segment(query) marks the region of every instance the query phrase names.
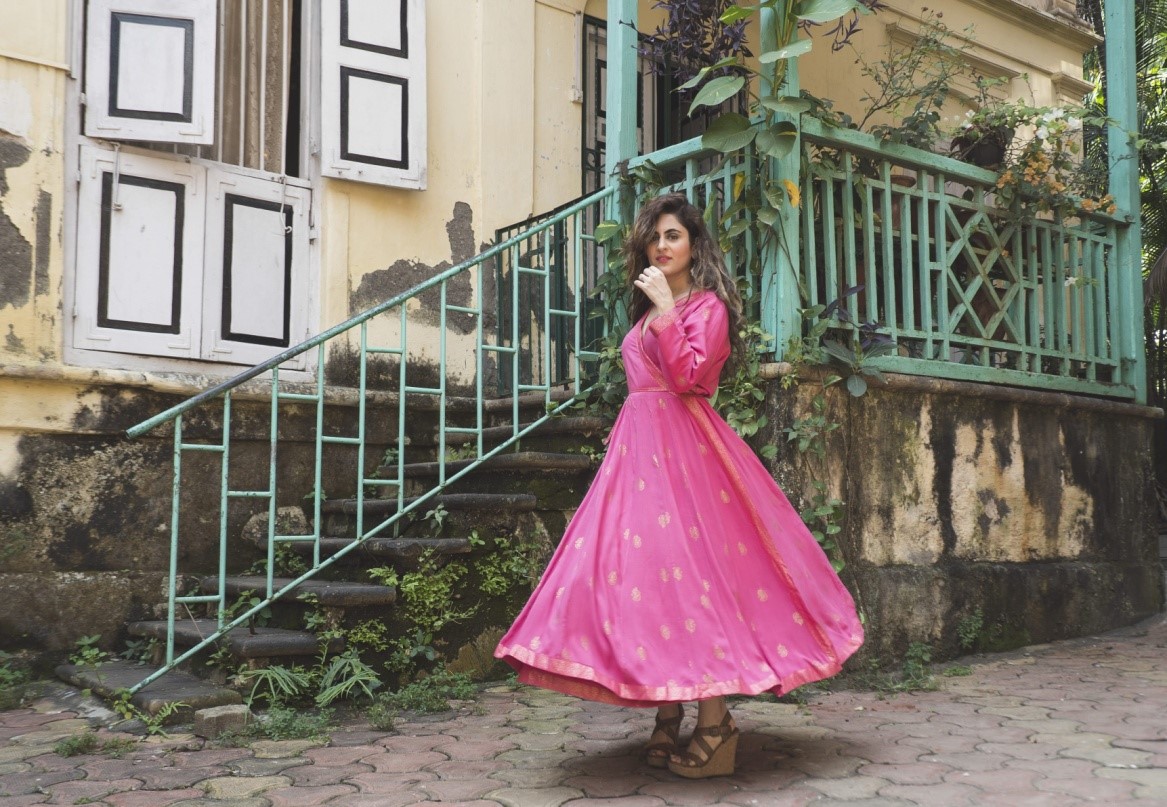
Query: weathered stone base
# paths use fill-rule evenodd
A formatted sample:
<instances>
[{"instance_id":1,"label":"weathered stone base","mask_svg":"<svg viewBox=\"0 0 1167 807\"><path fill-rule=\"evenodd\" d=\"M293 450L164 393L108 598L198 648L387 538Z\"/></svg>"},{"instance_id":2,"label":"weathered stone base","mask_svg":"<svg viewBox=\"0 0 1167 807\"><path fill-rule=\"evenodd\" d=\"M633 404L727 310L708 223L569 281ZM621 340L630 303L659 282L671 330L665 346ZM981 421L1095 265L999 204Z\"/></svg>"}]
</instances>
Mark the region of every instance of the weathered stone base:
<instances>
[{"instance_id":1,"label":"weathered stone base","mask_svg":"<svg viewBox=\"0 0 1167 807\"><path fill-rule=\"evenodd\" d=\"M861 658L889 661L900 658L911 642L929 643L936 659L978 651L996 651L1106 631L1141 620L1159 611L1160 570L1153 565L1133 563L1068 561L1041 563L949 563L942 566L865 566L846 576L867 618L867 638ZM975 634L962 645L961 627Z\"/></svg>"}]
</instances>

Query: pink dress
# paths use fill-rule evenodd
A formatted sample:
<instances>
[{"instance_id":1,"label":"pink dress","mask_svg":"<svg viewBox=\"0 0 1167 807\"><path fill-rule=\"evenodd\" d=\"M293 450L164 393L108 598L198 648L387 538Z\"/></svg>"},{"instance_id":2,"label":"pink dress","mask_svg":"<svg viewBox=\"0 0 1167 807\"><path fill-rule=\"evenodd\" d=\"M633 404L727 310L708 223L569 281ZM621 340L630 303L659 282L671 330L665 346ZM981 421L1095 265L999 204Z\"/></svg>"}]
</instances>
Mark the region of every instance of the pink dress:
<instances>
[{"instance_id":1,"label":"pink dress","mask_svg":"<svg viewBox=\"0 0 1167 807\"><path fill-rule=\"evenodd\" d=\"M606 457L531 598L494 653L518 670L520 681L593 700L634 707L736 694L782 693L834 674L864 640L852 599L798 515L759 460L708 403L729 352L727 308L712 292L699 292L684 305L652 321L646 329L638 322L623 341L622 350L630 393L611 431Z\"/></svg>"}]
</instances>

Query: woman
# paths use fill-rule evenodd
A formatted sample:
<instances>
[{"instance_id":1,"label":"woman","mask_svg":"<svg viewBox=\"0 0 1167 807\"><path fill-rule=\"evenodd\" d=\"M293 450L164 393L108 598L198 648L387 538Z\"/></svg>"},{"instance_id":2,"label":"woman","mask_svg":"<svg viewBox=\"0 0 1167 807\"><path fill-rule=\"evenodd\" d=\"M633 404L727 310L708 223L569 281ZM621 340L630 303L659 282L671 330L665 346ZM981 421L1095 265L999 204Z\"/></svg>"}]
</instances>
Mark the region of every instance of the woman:
<instances>
[{"instance_id":1,"label":"woman","mask_svg":"<svg viewBox=\"0 0 1167 807\"><path fill-rule=\"evenodd\" d=\"M646 749L648 763L692 779L733 773L738 733L725 702L726 694L782 693L834 674L864 638L852 600L806 527L755 455L709 405L724 363L741 348L741 300L698 210L679 193L656 198L641 209L625 248L632 294L631 329L621 345L630 392L610 433L607 454L535 592L494 653L517 669L520 681L603 702L658 708L656 725ZM685 752L678 747L683 701L698 700L697 727Z\"/></svg>"}]
</instances>

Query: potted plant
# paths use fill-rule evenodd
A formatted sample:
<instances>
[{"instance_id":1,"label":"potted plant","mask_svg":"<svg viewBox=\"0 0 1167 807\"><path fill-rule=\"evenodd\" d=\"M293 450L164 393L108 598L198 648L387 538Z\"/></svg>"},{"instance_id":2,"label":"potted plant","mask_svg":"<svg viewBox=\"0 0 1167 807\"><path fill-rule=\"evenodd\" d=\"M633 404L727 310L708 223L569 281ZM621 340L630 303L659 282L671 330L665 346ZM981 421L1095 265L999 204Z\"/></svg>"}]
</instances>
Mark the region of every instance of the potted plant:
<instances>
[{"instance_id":1,"label":"potted plant","mask_svg":"<svg viewBox=\"0 0 1167 807\"><path fill-rule=\"evenodd\" d=\"M952 156L1000 173L995 189L998 205L1010 208L1016 201L1023 213L1050 213L1060 219L1085 211L1112 211L1113 203L1109 196L1101 196L1093 180L1090 160L1083 157L1083 132L1089 127L1101 127L1109 122L1104 114L1083 105L1039 106L1020 100L988 101L977 110L968 112L953 134L950 150Z\"/></svg>"}]
</instances>

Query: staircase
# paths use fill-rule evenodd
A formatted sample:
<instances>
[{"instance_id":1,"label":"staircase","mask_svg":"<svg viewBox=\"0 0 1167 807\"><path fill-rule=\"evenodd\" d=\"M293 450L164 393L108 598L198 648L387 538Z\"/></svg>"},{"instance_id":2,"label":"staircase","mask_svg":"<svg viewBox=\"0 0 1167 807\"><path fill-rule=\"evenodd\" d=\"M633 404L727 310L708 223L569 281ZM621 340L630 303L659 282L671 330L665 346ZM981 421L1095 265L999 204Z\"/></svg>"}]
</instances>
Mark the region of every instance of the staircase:
<instances>
[{"instance_id":1,"label":"staircase","mask_svg":"<svg viewBox=\"0 0 1167 807\"><path fill-rule=\"evenodd\" d=\"M567 416L549 419L510 450L482 462L472 459L412 462L403 467L404 501L407 506L432 491L440 474L468 473L423 503L426 510L442 507L448 513L440 532L421 519L404 524L396 535L368 537L359 542L355 528L359 511L367 524L398 512L399 498L326 499L321 502L319 552L322 560L344 554L329 568L305 580L273 576L273 589L288 591L269 605L271 613L265 625L246 624L221 636L169 674L141 688L130 701L141 710L153 715L170 703L181 702L194 709L241 702L240 692L225 686L224 668L311 664L322 652L332 655L344 651L344 639L305 629L304 616L310 608L327 612L330 626L348 625L370 618L391 622L397 594L394 588L369 582L368 568L389 566L401 573L415 569L423 552L443 559L460 556L469 560L490 550L472 547L471 532L512 537L538 532L555 542L580 501L599 462L580 449L599 450L609 424L594 416ZM69 682L108 697L137 683L144 676L141 666L127 662L107 662L96 669L62 664L57 673ZM194 648L218 630L213 601L206 604L204 614L188 606L173 624L174 643L180 649ZM230 574L221 579L211 574L198 581L200 594L218 597L221 587L228 603L267 588L267 575ZM171 626L168 619L132 622L127 628L131 636L157 640L155 664L164 664L162 653ZM493 448L514 434L513 425L492 424L483 429L484 441ZM542 398L519 401L524 426L544 408ZM289 542L290 550L311 566L314 550L313 541ZM486 411L512 414L513 399L488 400ZM377 478L396 478L398 465L378 467ZM207 657L218 652L219 665L208 668ZM424 447L433 455L437 445Z\"/></svg>"}]
</instances>

